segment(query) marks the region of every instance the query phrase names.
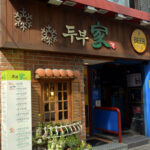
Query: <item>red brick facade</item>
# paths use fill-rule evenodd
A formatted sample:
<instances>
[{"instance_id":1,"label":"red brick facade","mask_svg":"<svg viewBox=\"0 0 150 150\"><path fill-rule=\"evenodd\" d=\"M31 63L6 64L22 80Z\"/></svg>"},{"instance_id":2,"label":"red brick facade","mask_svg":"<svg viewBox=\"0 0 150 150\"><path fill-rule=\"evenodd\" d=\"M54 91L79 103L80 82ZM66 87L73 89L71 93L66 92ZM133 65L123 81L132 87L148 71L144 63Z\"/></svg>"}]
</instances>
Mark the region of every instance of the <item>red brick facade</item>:
<instances>
[{"instance_id":1,"label":"red brick facade","mask_svg":"<svg viewBox=\"0 0 150 150\"><path fill-rule=\"evenodd\" d=\"M9 70L30 70L32 74L32 117L33 127L37 121L37 114L40 113L40 101L39 94L40 90L38 81L34 79L35 74L34 73L37 68L44 68L69 69L76 69L80 70L80 76L81 96L82 106L81 104L82 112L82 123L83 127L82 129L82 133L81 137L85 139L86 135L85 122L85 113L84 94L84 77L83 70L82 59L78 56L69 55L59 54L55 54L47 52L36 52L20 50L1 50L0 53L0 71Z\"/></svg>"}]
</instances>

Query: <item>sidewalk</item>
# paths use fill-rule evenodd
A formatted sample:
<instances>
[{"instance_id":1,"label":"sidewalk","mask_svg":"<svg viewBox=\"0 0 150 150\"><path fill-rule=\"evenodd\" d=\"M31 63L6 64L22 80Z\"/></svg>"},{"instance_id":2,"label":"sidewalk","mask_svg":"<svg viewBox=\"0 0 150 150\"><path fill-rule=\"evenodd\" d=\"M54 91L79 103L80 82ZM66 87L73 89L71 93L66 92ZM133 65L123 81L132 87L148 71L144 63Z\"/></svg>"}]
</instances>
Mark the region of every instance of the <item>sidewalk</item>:
<instances>
[{"instance_id":1,"label":"sidewalk","mask_svg":"<svg viewBox=\"0 0 150 150\"><path fill-rule=\"evenodd\" d=\"M150 144L148 144L134 148L128 149L131 150L150 150Z\"/></svg>"}]
</instances>

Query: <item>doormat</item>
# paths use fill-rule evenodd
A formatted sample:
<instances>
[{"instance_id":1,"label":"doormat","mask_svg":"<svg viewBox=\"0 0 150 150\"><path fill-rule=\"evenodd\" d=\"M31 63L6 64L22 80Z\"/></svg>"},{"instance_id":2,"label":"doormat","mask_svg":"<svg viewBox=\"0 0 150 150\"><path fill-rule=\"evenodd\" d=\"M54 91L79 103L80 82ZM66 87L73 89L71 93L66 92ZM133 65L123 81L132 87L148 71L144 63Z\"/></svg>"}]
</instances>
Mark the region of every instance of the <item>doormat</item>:
<instances>
[{"instance_id":1,"label":"doormat","mask_svg":"<svg viewBox=\"0 0 150 150\"><path fill-rule=\"evenodd\" d=\"M108 143L97 139L90 139L86 141L88 142L87 143L93 146L93 147L103 145Z\"/></svg>"}]
</instances>

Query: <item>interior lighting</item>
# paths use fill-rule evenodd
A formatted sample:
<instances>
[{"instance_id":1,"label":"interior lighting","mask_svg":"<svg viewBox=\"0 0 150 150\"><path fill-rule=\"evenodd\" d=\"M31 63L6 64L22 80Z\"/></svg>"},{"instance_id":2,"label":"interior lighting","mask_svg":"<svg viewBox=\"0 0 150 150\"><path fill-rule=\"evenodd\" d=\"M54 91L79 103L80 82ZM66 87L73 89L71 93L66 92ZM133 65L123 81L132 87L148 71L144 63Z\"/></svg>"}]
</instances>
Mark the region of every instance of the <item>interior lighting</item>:
<instances>
[{"instance_id":1,"label":"interior lighting","mask_svg":"<svg viewBox=\"0 0 150 150\"><path fill-rule=\"evenodd\" d=\"M52 87L50 90L50 96L54 97L52 96L54 96L54 91Z\"/></svg>"},{"instance_id":2,"label":"interior lighting","mask_svg":"<svg viewBox=\"0 0 150 150\"><path fill-rule=\"evenodd\" d=\"M54 96L54 91L51 91L50 94L52 96Z\"/></svg>"},{"instance_id":3,"label":"interior lighting","mask_svg":"<svg viewBox=\"0 0 150 150\"><path fill-rule=\"evenodd\" d=\"M49 0L48 3L51 4L58 6L62 4L63 1L61 0Z\"/></svg>"},{"instance_id":4,"label":"interior lighting","mask_svg":"<svg viewBox=\"0 0 150 150\"><path fill-rule=\"evenodd\" d=\"M95 7L90 6L86 6L84 10L84 12L91 13L92 14L98 11L97 10Z\"/></svg>"},{"instance_id":5,"label":"interior lighting","mask_svg":"<svg viewBox=\"0 0 150 150\"><path fill-rule=\"evenodd\" d=\"M85 62L84 65L89 65L89 63Z\"/></svg>"}]
</instances>

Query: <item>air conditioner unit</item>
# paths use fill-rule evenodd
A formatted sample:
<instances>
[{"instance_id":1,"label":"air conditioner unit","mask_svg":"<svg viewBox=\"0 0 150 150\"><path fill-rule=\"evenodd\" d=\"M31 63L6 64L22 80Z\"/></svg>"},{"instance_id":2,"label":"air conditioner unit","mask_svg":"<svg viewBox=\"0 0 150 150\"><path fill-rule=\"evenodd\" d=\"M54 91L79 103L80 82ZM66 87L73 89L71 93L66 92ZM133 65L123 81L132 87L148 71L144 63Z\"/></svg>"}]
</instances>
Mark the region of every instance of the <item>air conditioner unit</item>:
<instances>
[{"instance_id":1,"label":"air conditioner unit","mask_svg":"<svg viewBox=\"0 0 150 150\"><path fill-rule=\"evenodd\" d=\"M134 0L135 5L135 9L142 10L140 11L150 12L150 0Z\"/></svg>"},{"instance_id":2,"label":"air conditioner unit","mask_svg":"<svg viewBox=\"0 0 150 150\"><path fill-rule=\"evenodd\" d=\"M112 2L113 2L117 4L122 5L127 7L131 7L129 5L129 0L106 0Z\"/></svg>"}]
</instances>

